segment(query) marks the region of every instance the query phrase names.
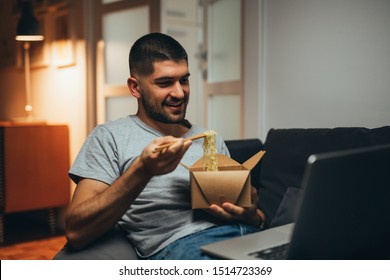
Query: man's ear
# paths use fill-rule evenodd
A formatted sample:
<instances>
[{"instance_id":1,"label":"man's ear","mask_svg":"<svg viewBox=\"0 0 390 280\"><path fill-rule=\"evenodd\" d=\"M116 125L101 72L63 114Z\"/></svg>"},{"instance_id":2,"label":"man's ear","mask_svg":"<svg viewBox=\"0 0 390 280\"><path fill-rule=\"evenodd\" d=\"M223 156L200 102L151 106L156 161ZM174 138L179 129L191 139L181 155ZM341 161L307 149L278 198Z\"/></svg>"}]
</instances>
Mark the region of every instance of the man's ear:
<instances>
[{"instance_id":1,"label":"man's ear","mask_svg":"<svg viewBox=\"0 0 390 280\"><path fill-rule=\"evenodd\" d=\"M140 88L139 83L136 78L130 76L127 81L127 85L130 92L134 97L138 99L141 95L140 92Z\"/></svg>"}]
</instances>

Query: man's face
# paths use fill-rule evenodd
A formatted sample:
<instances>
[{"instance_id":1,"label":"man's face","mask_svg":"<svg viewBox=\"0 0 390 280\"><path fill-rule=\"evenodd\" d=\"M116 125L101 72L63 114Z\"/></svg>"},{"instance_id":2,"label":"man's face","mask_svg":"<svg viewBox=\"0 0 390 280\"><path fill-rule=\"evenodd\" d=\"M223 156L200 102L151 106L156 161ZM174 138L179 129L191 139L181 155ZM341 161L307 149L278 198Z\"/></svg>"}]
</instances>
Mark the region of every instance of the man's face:
<instances>
[{"instance_id":1,"label":"man's face","mask_svg":"<svg viewBox=\"0 0 390 280\"><path fill-rule=\"evenodd\" d=\"M148 118L157 121L170 124L173 123L179 123L183 121L185 117L187 104L188 104L190 91L189 82L189 72L187 63L184 59L177 62L169 60L154 63L154 72L149 76L138 79L140 87L141 98L143 109Z\"/></svg>"}]
</instances>

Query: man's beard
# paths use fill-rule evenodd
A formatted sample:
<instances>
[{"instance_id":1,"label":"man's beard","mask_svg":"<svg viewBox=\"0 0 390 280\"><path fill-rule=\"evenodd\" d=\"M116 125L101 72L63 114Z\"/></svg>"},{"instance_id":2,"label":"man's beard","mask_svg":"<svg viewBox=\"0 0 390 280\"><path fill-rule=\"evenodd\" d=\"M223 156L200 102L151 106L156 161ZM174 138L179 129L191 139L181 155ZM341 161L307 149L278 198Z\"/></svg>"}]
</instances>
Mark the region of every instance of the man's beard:
<instances>
[{"instance_id":1,"label":"man's beard","mask_svg":"<svg viewBox=\"0 0 390 280\"><path fill-rule=\"evenodd\" d=\"M178 114L169 114L165 111L163 107L165 103L169 103L165 100L164 103L159 106L148 101L148 99L146 98L141 97L141 101L145 110L146 114L151 118L157 121L164 123L170 124L181 123L185 118L187 105L188 101L188 97L184 97L182 101L185 105L183 111ZM179 102L178 100L174 100L173 102Z\"/></svg>"}]
</instances>

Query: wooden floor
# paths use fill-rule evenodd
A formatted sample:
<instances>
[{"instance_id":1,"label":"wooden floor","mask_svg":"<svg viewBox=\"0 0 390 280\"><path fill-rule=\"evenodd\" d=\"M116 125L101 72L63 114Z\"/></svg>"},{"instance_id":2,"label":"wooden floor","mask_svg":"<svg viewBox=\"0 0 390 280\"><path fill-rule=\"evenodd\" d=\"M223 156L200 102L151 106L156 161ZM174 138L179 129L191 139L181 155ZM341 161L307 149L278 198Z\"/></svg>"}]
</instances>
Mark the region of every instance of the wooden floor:
<instances>
[{"instance_id":1,"label":"wooden floor","mask_svg":"<svg viewBox=\"0 0 390 280\"><path fill-rule=\"evenodd\" d=\"M63 247L66 241L65 236L61 236L63 235L43 239L26 242L18 243L12 245L4 246L0 247L0 259L3 260L48 260L52 259L57 252Z\"/></svg>"},{"instance_id":2,"label":"wooden floor","mask_svg":"<svg viewBox=\"0 0 390 280\"><path fill-rule=\"evenodd\" d=\"M4 243L0 247L0 260L50 260L64 245L66 241L63 228L61 227L56 228L56 231L53 235L47 217L48 216L47 211L43 210L35 211L9 214L4 216L4 230L3 234Z\"/></svg>"}]
</instances>

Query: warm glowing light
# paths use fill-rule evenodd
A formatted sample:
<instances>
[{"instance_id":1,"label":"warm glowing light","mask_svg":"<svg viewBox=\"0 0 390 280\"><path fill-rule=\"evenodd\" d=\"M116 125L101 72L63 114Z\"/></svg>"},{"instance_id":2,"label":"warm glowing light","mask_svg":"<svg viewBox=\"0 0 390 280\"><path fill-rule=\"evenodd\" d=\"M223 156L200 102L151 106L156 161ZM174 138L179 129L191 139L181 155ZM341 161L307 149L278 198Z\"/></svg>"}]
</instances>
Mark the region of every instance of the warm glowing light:
<instances>
[{"instance_id":1,"label":"warm glowing light","mask_svg":"<svg viewBox=\"0 0 390 280\"><path fill-rule=\"evenodd\" d=\"M15 40L20 41L40 41L44 40L44 36L42 35L17 35L15 38Z\"/></svg>"}]
</instances>

